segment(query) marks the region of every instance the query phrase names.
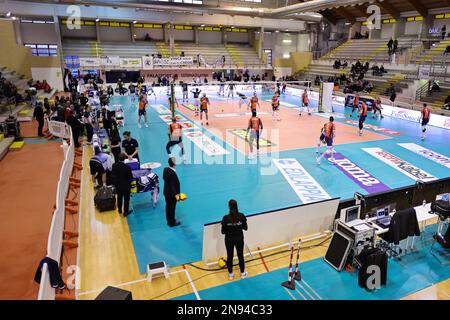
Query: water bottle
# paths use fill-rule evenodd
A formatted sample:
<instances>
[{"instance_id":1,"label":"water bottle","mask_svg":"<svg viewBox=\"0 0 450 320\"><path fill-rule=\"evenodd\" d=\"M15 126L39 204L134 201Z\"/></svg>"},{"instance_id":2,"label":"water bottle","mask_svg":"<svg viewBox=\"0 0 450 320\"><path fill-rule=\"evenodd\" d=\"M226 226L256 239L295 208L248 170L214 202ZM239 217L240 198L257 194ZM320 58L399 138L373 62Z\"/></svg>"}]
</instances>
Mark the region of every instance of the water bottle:
<instances>
[{"instance_id":1,"label":"water bottle","mask_svg":"<svg viewBox=\"0 0 450 320\"><path fill-rule=\"evenodd\" d=\"M422 206L425 207L427 202L425 201L427 200L423 200Z\"/></svg>"}]
</instances>

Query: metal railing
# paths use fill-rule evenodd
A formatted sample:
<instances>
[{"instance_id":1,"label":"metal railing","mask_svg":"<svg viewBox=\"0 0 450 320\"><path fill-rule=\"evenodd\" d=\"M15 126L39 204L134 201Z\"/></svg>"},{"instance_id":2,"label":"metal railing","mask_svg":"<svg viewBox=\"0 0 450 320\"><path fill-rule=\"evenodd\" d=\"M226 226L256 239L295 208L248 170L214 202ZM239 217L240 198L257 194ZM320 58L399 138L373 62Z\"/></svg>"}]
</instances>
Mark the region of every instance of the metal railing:
<instances>
[{"instance_id":1,"label":"metal railing","mask_svg":"<svg viewBox=\"0 0 450 320\"><path fill-rule=\"evenodd\" d=\"M420 99L428 94L429 82L427 81L416 90L415 100L420 100Z\"/></svg>"},{"instance_id":2,"label":"metal railing","mask_svg":"<svg viewBox=\"0 0 450 320\"><path fill-rule=\"evenodd\" d=\"M319 50L313 50L312 52L314 61L330 53L337 48L347 41L349 40L345 38L346 39L340 39L338 42L331 46L326 48L323 48ZM332 58L332 56L329 57Z\"/></svg>"}]
</instances>

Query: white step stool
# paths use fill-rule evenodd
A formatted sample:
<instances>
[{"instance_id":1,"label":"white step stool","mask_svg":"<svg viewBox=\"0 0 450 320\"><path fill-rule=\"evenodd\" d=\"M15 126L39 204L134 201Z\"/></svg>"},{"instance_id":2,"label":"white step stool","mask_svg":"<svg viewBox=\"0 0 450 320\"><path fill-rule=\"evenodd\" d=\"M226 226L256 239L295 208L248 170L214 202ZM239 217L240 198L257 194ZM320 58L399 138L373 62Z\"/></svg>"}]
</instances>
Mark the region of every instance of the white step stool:
<instances>
[{"instance_id":1,"label":"white step stool","mask_svg":"<svg viewBox=\"0 0 450 320\"><path fill-rule=\"evenodd\" d=\"M147 265L147 280L148 282L152 282L152 279L153 275L164 274L164 276L167 280L168 279L170 275L166 264L163 260L162 262L152 263Z\"/></svg>"}]
</instances>

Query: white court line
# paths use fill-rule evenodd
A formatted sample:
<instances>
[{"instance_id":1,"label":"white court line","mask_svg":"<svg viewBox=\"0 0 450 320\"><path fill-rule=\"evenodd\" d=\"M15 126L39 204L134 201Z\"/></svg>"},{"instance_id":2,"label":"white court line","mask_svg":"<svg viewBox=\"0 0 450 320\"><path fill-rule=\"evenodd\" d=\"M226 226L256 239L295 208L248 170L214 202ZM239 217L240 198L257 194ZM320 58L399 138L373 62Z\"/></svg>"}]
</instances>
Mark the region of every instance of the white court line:
<instances>
[{"instance_id":1,"label":"white court line","mask_svg":"<svg viewBox=\"0 0 450 320\"><path fill-rule=\"evenodd\" d=\"M306 290L304 286L299 282L295 280L296 284L298 284L304 291L312 300L316 300L316 298L311 295L308 291L309 290Z\"/></svg>"},{"instance_id":2,"label":"white court line","mask_svg":"<svg viewBox=\"0 0 450 320\"><path fill-rule=\"evenodd\" d=\"M283 287L288 294L290 295L293 300L297 300L287 288Z\"/></svg>"},{"instance_id":3,"label":"white court line","mask_svg":"<svg viewBox=\"0 0 450 320\"><path fill-rule=\"evenodd\" d=\"M184 269L185 272L192 289L193 290L195 295L196 295L197 300L201 300L200 295L199 297L198 291L195 286L194 282L193 282L191 277L187 269Z\"/></svg>"},{"instance_id":4,"label":"white court line","mask_svg":"<svg viewBox=\"0 0 450 320\"><path fill-rule=\"evenodd\" d=\"M110 285L112 286L116 287L120 287L128 285L137 283L142 282L147 280L147 278L142 278L144 279L140 279L132 281L119 284L115 285ZM104 288L100 289L93 290L84 292L78 294L79 296L84 295L86 295L102 291L103 290L108 286L109 286L109 284L107 284ZM171 275L179 273L184 271L184 268L183 270L180 270L173 272L168 273Z\"/></svg>"},{"instance_id":5,"label":"white court line","mask_svg":"<svg viewBox=\"0 0 450 320\"><path fill-rule=\"evenodd\" d=\"M304 300L308 300L296 287L295 290Z\"/></svg>"},{"instance_id":6,"label":"white court line","mask_svg":"<svg viewBox=\"0 0 450 320\"><path fill-rule=\"evenodd\" d=\"M322 299L322 297L309 285L306 281L302 279L301 281L317 296L321 301Z\"/></svg>"}]
</instances>

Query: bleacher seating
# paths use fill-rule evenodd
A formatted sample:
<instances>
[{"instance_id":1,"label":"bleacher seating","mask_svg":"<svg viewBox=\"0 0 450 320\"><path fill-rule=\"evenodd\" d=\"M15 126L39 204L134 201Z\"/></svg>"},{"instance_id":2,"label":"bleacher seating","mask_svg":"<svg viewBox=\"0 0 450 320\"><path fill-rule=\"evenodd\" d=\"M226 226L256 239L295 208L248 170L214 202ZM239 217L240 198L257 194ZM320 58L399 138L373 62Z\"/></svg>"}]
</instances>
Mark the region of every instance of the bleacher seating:
<instances>
[{"instance_id":1,"label":"bleacher seating","mask_svg":"<svg viewBox=\"0 0 450 320\"><path fill-rule=\"evenodd\" d=\"M303 76L302 78L313 81L317 75L322 77L325 81L331 76L337 76L343 73L348 74L350 70L351 64L355 62L347 59L349 66L345 69L334 69L331 61L327 64L326 62L314 61L302 72ZM383 94L385 89L386 84L388 84L390 79L395 79L399 72L395 70L386 69L387 73L385 73L382 77L378 76L373 76L370 69L365 75L364 80L367 80L372 83L374 87L373 92L375 94ZM412 80L404 79L405 80L396 81L394 84L397 93L401 93L402 90L408 87L408 85L412 83ZM366 62L363 60L359 60L363 63ZM369 62L371 67L374 64ZM379 63L376 65L381 66L381 64Z\"/></svg>"},{"instance_id":2,"label":"bleacher seating","mask_svg":"<svg viewBox=\"0 0 450 320\"><path fill-rule=\"evenodd\" d=\"M0 122L5 120L11 113L18 116L18 121L31 121L32 117L32 113L30 112L25 116L21 116L19 113L26 110L30 111L31 109L29 103L25 102L15 105L13 101L8 101L6 98L0 97ZM18 89L18 93L25 97L26 91L29 87L28 86L28 81L31 80L22 75L16 73L16 72L0 66L0 71L2 72L2 76L8 81L12 82ZM52 89L51 93L47 93L43 90L37 90L37 97L39 101L43 101L44 98L50 98L56 93L56 89Z\"/></svg>"},{"instance_id":3,"label":"bleacher seating","mask_svg":"<svg viewBox=\"0 0 450 320\"><path fill-rule=\"evenodd\" d=\"M63 44L63 49L64 55L76 55L82 57L105 56L118 56L131 58L160 53L164 56L168 56L168 45L160 42L138 42L134 43L128 42L104 42L100 43L70 40L66 40ZM174 53L178 57L183 51L186 56L191 56L196 60L198 54L202 55L206 62L211 65L216 64L224 55L226 60L225 65L229 67L261 67L261 62L254 48L247 45L229 45L237 54L231 54L227 47L221 44L214 45L206 44L201 44L197 45L193 43L175 42Z\"/></svg>"},{"instance_id":4,"label":"bleacher seating","mask_svg":"<svg viewBox=\"0 0 450 320\"><path fill-rule=\"evenodd\" d=\"M388 62L390 59L387 46L388 39L376 39L372 40L366 39L360 39L356 40L350 40L344 43L322 58L325 59L358 60L367 60L381 62ZM422 42L419 40L407 38L398 38L398 52L408 49L420 46Z\"/></svg>"},{"instance_id":5,"label":"bleacher seating","mask_svg":"<svg viewBox=\"0 0 450 320\"><path fill-rule=\"evenodd\" d=\"M450 40L444 40L437 43L429 49L424 51L416 57L415 62L418 64L428 64L432 62L443 63L450 63L450 54L446 55L444 55L444 53L446 49L446 47L450 45Z\"/></svg>"},{"instance_id":6,"label":"bleacher seating","mask_svg":"<svg viewBox=\"0 0 450 320\"><path fill-rule=\"evenodd\" d=\"M448 82L439 82L440 90L441 91L435 91L426 95L426 96L421 98L420 100L424 102L435 104L439 106L443 106L444 104L445 99L450 95L450 83Z\"/></svg>"},{"instance_id":7,"label":"bleacher seating","mask_svg":"<svg viewBox=\"0 0 450 320\"><path fill-rule=\"evenodd\" d=\"M99 43L86 41L65 40L63 43L63 49L64 55L75 55L81 57L110 56L118 56L128 58L141 57L146 55L157 54L158 50L156 46L153 42L138 42L134 43L128 42L103 42Z\"/></svg>"}]
</instances>

